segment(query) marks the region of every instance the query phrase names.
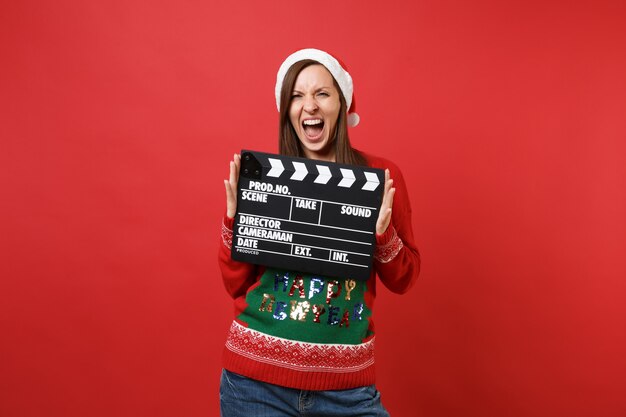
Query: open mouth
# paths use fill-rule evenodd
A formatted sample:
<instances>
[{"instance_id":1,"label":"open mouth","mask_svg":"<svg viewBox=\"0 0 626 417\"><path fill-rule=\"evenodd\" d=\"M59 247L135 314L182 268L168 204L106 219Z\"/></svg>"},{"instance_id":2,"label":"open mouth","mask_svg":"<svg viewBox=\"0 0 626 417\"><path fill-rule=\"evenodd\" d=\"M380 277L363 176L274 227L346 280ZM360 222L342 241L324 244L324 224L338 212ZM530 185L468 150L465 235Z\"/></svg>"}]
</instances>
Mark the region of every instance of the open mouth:
<instances>
[{"instance_id":1,"label":"open mouth","mask_svg":"<svg viewBox=\"0 0 626 417\"><path fill-rule=\"evenodd\" d=\"M302 122L302 127L305 134L309 139L318 139L322 134L324 126L324 121L321 119L309 119Z\"/></svg>"}]
</instances>

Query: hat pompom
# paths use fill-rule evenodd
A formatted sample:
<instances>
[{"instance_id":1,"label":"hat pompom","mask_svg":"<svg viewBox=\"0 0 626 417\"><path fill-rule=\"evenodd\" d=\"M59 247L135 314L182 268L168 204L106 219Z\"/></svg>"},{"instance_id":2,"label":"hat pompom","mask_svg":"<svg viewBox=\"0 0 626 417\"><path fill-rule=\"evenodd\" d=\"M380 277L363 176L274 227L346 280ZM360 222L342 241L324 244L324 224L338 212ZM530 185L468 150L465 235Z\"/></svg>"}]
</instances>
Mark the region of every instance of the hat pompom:
<instances>
[{"instance_id":1,"label":"hat pompom","mask_svg":"<svg viewBox=\"0 0 626 417\"><path fill-rule=\"evenodd\" d=\"M357 113L353 112L348 114L347 119L348 126L353 127L357 126L358 125L360 121L360 117Z\"/></svg>"}]
</instances>

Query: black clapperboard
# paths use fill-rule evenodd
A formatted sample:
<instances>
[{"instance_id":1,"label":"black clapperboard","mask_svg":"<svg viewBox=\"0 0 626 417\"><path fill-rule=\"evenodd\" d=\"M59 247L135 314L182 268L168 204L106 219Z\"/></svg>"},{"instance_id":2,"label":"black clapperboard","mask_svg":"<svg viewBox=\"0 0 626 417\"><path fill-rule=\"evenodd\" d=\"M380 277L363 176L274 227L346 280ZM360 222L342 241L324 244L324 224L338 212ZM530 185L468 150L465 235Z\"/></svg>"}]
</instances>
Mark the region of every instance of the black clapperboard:
<instances>
[{"instance_id":1,"label":"black clapperboard","mask_svg":"<svg viewBox=\"0 0 626 417\"><path fill-rule=\"evenodd\" d=\"M236 213L232 246L232 259L239 261L328 276L365 280L370 276L375 245L375 229L384 190L384 171L380 169L242 150Z\"/></svg>"}]
</instances>

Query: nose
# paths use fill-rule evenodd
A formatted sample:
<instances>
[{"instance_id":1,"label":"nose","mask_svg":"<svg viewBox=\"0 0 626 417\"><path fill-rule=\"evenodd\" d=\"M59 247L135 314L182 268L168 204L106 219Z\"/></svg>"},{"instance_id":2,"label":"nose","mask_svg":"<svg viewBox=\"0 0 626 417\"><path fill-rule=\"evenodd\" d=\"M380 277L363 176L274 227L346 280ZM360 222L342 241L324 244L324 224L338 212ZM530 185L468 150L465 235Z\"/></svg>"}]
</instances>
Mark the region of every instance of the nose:
<instances>
[{"instance_id":1,"label":"nose","mask_svg":"<svg viewBox=\"0 0 626 417\"><path fill-rule=\"evenodd\" d=\"M315 100L315 98L307 94L304 98L304 103L303 108L307 113L311 113L315 112L318 108L318 106Z\"/></svg>"}]
</instances>

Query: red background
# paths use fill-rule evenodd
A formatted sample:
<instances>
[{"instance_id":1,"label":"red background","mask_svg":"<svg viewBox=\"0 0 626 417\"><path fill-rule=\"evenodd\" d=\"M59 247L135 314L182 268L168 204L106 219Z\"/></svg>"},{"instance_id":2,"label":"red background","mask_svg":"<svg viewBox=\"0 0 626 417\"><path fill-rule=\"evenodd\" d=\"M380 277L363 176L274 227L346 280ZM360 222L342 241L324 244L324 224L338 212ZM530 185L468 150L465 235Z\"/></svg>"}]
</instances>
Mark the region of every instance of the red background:
<instances>
[{"instance_id":1,"label":"red background","mask_svg":"<svg viewBox=\"0 0 626 417\"><path fill-rule=\"evenodd\" d=\"M626 223L626 9L622 1L424 1L408 2L322 1L301 4L293 1L228 2L127 0L100 2L4 1L0 7L1 98L0 369L0 416L217 416L221 350L233 312L215 263L228 159L241 148L276 152L277 120L273 91L276 70L284 57L303 46L326 49L342 58L354 77L361 125L351 131L354 146L394 160L404 172L412 199L414 228L424 263L420 281L410 293L402 297L381 290L377 306L377 372L384 403L395 416L626 416L626 322Z\"/></svg>"}]
</instances>

